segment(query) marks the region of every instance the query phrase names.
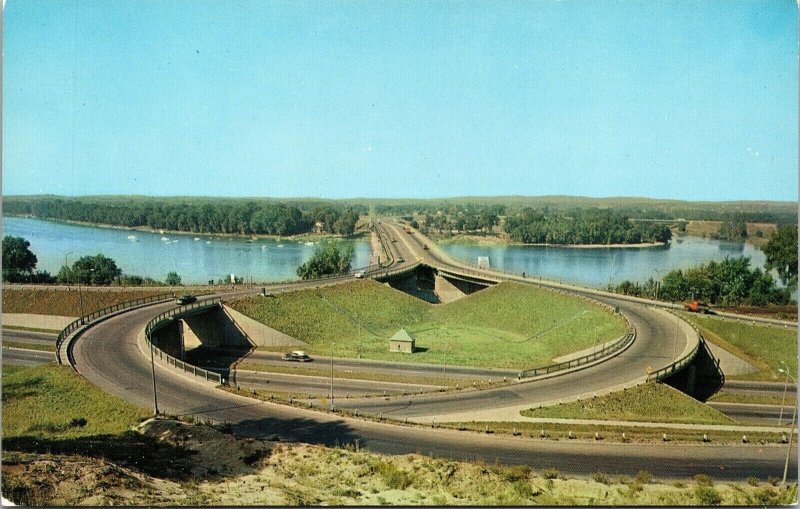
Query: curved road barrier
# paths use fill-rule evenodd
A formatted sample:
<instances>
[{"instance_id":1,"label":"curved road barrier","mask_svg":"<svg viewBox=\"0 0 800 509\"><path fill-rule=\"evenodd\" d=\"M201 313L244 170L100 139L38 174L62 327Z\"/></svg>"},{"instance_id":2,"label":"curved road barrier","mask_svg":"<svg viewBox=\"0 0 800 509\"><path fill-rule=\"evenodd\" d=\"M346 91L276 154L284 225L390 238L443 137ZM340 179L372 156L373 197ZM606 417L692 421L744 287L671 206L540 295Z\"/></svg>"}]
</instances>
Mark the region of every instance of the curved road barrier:
<instances>
[{"instance_id":1,"label":"curved road barrier","mask_svg":"<svg viewBox=\"0 0 800 509\"><path fill-rule=\"evenodd\" d=\"M57 337L56 344L56 355L57 361L61 364L65 364L64 359L69 357L67 353L70 341L66 341L75 332L82 327L101 318L116 312L147 304L164 301L175 298L175 293L170 293L137 299L106 307L83 316L77 319L66 326ZM65 351L62 356L62 347Z\"/></svg>"},{"instance_id":2,"label":"curved road barrier","mask_svg":"<svg viewBox=\"0 0 800 509\"><path fill-rule=\"evenodd\" d=\"M627 333L610 344L606 344L601 350L567 361L550 365L523 371L519 375L519 379L535 377L572 369L581 366L587 365L599 360L609 358L623 351L632 344L636 335L634 327L629 327Z\"/></svg>"}]
</instances>

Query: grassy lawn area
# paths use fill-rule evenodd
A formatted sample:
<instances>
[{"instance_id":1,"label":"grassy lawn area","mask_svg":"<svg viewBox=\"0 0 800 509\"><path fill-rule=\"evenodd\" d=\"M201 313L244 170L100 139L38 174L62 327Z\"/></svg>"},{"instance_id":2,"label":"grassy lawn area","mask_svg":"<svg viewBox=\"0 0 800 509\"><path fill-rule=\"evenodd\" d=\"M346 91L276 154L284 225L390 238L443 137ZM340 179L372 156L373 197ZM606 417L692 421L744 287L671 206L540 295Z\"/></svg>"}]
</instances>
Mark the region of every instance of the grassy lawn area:
<instances>
[{"instance_id":1,"label":"grassy lawn area","mask_svg":"<svg viewBox=\"0 0 800 509\"><path fill-rule=\"evenodd\" d=\"M734 420L664 384L658 383L649 383L634 388L591 399L524 411L522 415L530 417L580 419L683 423L718 424L734 424Z\"/></svg>"},{"instance_id":2,"label":"grassy lawn area","mask_svg":"<svg viewBox=\"0 0 800 509\"><path fill-rule=\"evenodd\" d=\"M625 331L625 321L604 308L581 299L521 284L502 283L448 304L432 305L376 282L368 280L319 289L298 291L267 298L259 297L246 298L231 304L236 310L289 335L310 343L309 351L313 354L330 355L332 342L336 343L334 355L338 357L357 357L395 361L521 369L547 364L554 358L621 336ZM388 352L388 339L402 327L416 337L416 352L412 355Z\"/></svg>"},{"instance_id":3,"label":"grassy lawn area","mask_svg":"<svg viewBox=\"0 0 800 509\"><path fill-rule=\"evenodd\" d=\"M20 289L4 288L2 292L2 309L4 313L25 313L74 317L80 316L80 296L77 289L67 290L37 289ZM84 315L105 307L140 298L167 293L167 290L147 291L118 291L94 290L83 288L82 293Z\"/></svg>"},{"instance_id":4,"label":"grassy lawn area","mask_svg":"<svg viewBox=\"0 0 800 509\"><path fill-rule=\"evenodd\" d=\"M742 358L759 368L759 372L743 375L730 376L729 379L780 381L784 381L784 376L777 372L783 360L788 365L792 376L797 377L797 329L793 328L787 329L782 327L750 324L738 322L734 320L700 316L681 312L682 317L698 326L705 339Z\"/></svg>"},{"instance_id":5,"label":"grassy lawn area","mask_svg":"<svg viewBox=\"0 0 800 509\"><path fill-rule=\"evenodd\" d=\"M4 348L5 347L27 349L32 350L56 352L55 343L51 344L27 343L28 342L11 341L3 340L2 344Z\"/></svg>"},{"instance_id":6,"label":"grassy lawn area","mask_svg":"<svg viewBox=\"0 0 800 509\"><path fill-rule=\"evenodd\" d=\"M110 395L92 385L69 367L54 364L34 367L2 366L2 407L3 413L2 426L4 446L8 446L10 438L36 438L63 439L122 433L149 416L148 412Z\"/></svg>"}]
</instances>

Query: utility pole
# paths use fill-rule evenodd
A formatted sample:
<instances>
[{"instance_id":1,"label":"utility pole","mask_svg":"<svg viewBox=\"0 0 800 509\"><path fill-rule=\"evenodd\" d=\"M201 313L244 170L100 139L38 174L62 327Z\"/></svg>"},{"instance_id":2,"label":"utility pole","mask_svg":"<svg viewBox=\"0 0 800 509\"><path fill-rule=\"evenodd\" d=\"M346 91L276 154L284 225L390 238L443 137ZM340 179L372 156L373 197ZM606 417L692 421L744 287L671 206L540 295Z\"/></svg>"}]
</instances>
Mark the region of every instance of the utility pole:
<instances>
[{"instance_id":1,"label":"utility pole","mask_svg":"<svg viewBox=\"0 0 800 509\"><path fill-rule=\"evenodd\" d=\"M154 364L154 345L152 342L152 336L148 340L149 344L150 343L151 363L152 376L153 388L153 393L154 413L156 417L159 415L157 397L156 386L156 380Z\"/></svg>"},{"instance_id":2,"label":"utility pole","mask_svg":"<svg viewBox=\"0 0 800 509\"><path fill-rule=\"evenodd\" d=\"M332 341L331 345L330 360L330 408L332 412L334 409L334 404L333 381L333 353L335 346L335 342Z\"/></svg>"}]
</instances>

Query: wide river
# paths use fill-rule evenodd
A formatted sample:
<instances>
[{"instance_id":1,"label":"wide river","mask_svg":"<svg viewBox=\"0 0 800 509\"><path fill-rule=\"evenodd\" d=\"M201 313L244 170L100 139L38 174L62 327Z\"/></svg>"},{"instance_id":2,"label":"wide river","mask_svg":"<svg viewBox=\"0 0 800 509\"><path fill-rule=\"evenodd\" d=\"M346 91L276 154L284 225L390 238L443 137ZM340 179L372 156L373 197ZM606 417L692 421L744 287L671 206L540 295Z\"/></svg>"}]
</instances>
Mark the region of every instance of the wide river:
<instances>
[{"instance_id":1,"label":"wide river","mask_svg":"<svg viewBox=\"0 0 800 509\"><path fill-rule=\"evenodd\" d=\"M713 260L721 261L728 257L747 256L751 258L751 266L763 267L765 260L764 253L750 244L726 242L696 237L675 238L668 246L643 248L576 248L533 246L499 246L441 243L440 247L453 257L474 264L478 263L478 257L488 257L491 268L504 270L593 287L603 288L610 283L617 283L627 280L645 282L650 276L659 281L671 269L683 269Z\"/></svg>"},{"instance_id":2,"label":"wide river","mask_svg":"<svg viewBox=\"0 0 800 509\"><path fill-rule=\"evenodd\" d=\"M3 235L22 236L31 243L30 249L38 258L37 268L56 275L67 256L70 264L82 256L101 253L115 260L124 273L150 277L163 281L169 271L176 271L185 283L206 283L210 280L228 279L232 273L239 277L252 277L254 281L280 281L297 278L296 268L312 256L319 242L261 239L249 242L244 238L217 237L199 234L162 234L107 228L102 228L25 218L3 217ZM367 240L354 241L353 267L363 267L369 265L370 245Z\"/></svg>"},{"instance_id":3,"label":"wide river","mask_svg":"<svg viewBox=\"0 0 800 509\"><path fill-rule=\"evenodd\" d=\"M169 271L176 271L185 283L204 283L211 279L227 278L232 272L238 277L253 277L255 281L278 281L296 278L296 268L311 257L317 245L301 241L262 239L249 242L245 239L186 234L161 234L115 229L91 227L25 218L3 217L3 234L26 237L38 259L38 268L57 274L67 254L71 263L81 256L101 253L114 259L123 272L163 280ZM673 240L668 247L579 249L529 246L486 246L470 244L440 244L451 256L476 264L479 256L487 256L491 267L510 271L596 287L627 280L644 282L649 277L660 279L671 269L688 267L713 260L722 260L727 256L750 256L753 266L763 266L765 258L761 251L748 244L723 242L694 237ZM369 264L370 246L368 241L356 241L353 267L363 267Z\"/></svg>"}]
</instances>

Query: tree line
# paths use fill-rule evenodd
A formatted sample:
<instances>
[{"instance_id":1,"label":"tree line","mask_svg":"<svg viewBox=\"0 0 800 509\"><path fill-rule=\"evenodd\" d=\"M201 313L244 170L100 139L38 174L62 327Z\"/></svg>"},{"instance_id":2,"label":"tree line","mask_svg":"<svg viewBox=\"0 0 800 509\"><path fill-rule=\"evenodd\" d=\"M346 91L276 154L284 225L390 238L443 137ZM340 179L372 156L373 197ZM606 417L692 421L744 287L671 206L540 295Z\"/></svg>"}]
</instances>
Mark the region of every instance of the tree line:
<instances>
[{"instance_id":1,"label":"tree line","mask_svg":"<svg viewBox=\"0 0 800 509\"><path fill-rule=\"evenodd\" d=\"M751 258L745 257L727 258L721 262L712 261L692 268L672 270L665 275L662 281L658 282L651 278L643 284L629 281L624 281L617 285L609 285L608 290L623 294L674 301L697 300L725 306L743 305L764 306L770 304L784 305L791 302L791 294L797 287L798 263L797 247L798 243L797 227L788 224L779 228L762 249L767 257L763 271L760 267L751 267ZM769 272L774 269L785 286L781 288Z\"/></svg>"},{"instance_id":2,"label":"tree line","mask_svg":"<svg viewBox=\"0 0 800 509\"><path fill-rule=\"evenodd\" d=\"M65 220L133 228L138 227L199 233L294 235L319 230L323 232L351 236L355 230L359 215L359 209L354 207L337 207L321 205L304 212L297 207L279 203L268 203L229 201L194 203L158 201L110 203L72 199L68 200L57 198L48 199L39 198L29 200L15 199L4 203L4 213L9 216L30 216L44 219Z\"/></svg>"},{"instance_id":3,"label":"tree line","mask_svg":"<svg viewBox=\"0 0 800 509\"><path fill-rule=\"evenodd\" d=\"M505 228L512 240L523 243L538 244L630 244L655 242L666 243L671 239L672 233L667 225L653 223L631 222L628 217L608 209L576 209L566 212L525 208L518 215L506 217Z\"/></svg>"}]
</instances>

